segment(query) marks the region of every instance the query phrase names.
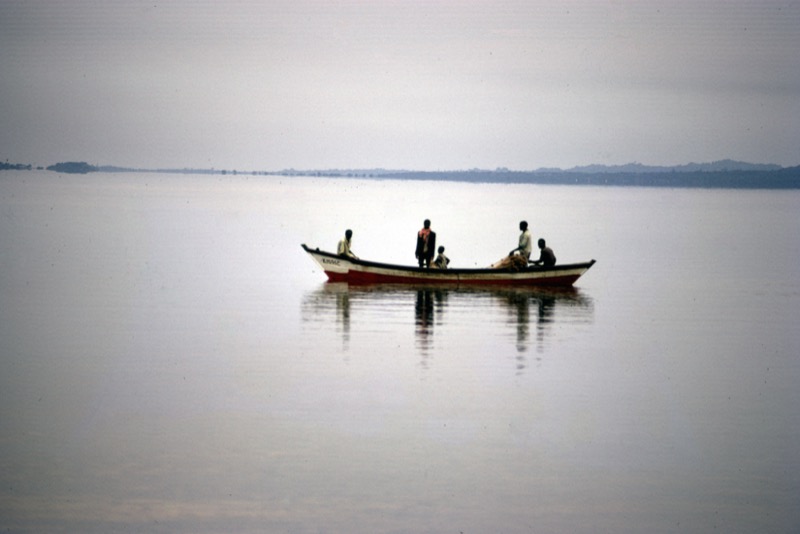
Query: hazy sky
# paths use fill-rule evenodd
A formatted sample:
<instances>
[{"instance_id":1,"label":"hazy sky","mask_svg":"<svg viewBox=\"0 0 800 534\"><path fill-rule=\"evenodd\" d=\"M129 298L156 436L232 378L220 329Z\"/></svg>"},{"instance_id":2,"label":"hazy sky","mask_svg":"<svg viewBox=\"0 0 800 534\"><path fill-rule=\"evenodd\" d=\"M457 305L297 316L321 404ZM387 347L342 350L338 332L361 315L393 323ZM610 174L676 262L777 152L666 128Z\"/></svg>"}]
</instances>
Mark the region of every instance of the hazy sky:
<instances>
[{"instance_id":1,"label":"hazy sky","mask_svg":"<svg viewBox=\"0 0 800 534\"><path fill-rule=\"evenodd\" d=\"M0 160L38 165L73 160L129 166L272 170L287 168L360 168L457 169L506 167L517 170L602 163L682 164L730 158L761 163L800 165L800 1L745 0L717 1L439 1L164 1L0 0Z\"/></svg>"}]
</instances>

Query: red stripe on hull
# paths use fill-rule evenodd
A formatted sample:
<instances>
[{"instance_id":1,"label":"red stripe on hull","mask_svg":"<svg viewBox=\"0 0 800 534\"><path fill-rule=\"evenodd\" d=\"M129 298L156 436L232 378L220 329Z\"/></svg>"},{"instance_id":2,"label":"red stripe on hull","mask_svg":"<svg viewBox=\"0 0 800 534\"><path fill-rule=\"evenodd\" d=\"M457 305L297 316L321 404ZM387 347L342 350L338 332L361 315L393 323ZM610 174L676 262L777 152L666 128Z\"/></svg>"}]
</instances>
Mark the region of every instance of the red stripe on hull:
<instances>
[{"instance_id":1,"label":"red stripe on hull","mask_svg":"<svg viewBox=\"0 0 800 534\"><path fill-rule=\"evenodd\" d=\"M447 285L489 285L506 286L511 285L542 286L572 286L581 275L566 275L541 278L507 279L464 279L452 278L442 279L418 277L409 277L371 273L358 271L352 271L347 273L325 272L330 282L343 282L355 284L396 284L401 283Z\"/></svg>"}]
</instances>

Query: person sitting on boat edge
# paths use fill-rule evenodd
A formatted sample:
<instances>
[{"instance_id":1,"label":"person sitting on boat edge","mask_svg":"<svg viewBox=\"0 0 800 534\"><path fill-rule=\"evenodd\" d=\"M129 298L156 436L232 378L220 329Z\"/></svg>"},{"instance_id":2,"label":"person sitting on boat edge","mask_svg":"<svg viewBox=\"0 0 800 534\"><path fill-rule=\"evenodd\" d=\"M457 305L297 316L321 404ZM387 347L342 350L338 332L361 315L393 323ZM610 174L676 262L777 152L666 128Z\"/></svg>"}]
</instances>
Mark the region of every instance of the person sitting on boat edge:
<instances>
[{"instance_id":1,"label":"person sitting on boat edge","mask_svg":"<svg viewBox=\"0 0 800 534\"><path fill-rule=\"evenodd\" d=\"M337 248L337 255L359 259L351 250L351 240L353 232L348 228L345 233L345 237L339 241Z\"/></svg>"},{"instance_id":2,"label":"person sitting on boat edge","mask_svg":"<svg viewBox=\"0 0 800 534\"><path fill-rule=\"evenodd\" d=\"M424 227L418 232L415 253L415 255L418 260L420 269L424 266L430 268L432 259L433 259L436 248L435 249L436 236L435 232L430 228L431 224L431 220L427 219L424 222Z\"/></svg>"},{"instance_id":3,"label":"person sitting on boat edge","mask_svg":"<svg viewBox=\"0 0 800 534\"><path fill-rule=\"evenodd\" d=\"M438 255L433 263L433 267L439 269L447 269L450 262L450 260L444 253L445 248L442 246L438 246Z\"/></svg>"},{"instance_id":4,"label":"person sitting on boat edge","mask_svg":"<svg viewBox=\"0 0 800 534\"><path fill-rule=\"evenodd\" d=\"M526 261L529 260L532 250L531 235L528 229L528 224L525 220L519 222L519 228L521 232L519 239L518 247L512 250L509 254L510 257L516 252L518 252L520 256L524 257Z\"/></svg>"},{"instance_id":5,"label":"person sitting on boat edge","mask_svg":"<svg viewBox=\"0 0 800 534\"><path fill-rule=\"evenodd\" d=\"M545 239L541 238L538 241L538 246L540 250L540 256L538 260L531 261L532 264L539 265L541 264L547 267L554 266L556 263L556 257L552 249L546 246Z\"/></svg>"}]
</instances>

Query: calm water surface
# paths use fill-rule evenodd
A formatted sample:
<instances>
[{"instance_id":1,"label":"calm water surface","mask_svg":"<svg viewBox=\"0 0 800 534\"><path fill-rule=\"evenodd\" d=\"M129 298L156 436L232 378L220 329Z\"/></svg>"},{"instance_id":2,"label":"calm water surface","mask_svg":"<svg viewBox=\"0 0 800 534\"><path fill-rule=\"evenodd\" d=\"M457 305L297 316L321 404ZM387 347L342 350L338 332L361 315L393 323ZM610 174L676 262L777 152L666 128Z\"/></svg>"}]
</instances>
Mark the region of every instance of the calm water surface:
<instances>
[{"instance_id":1,"label":"calm water surface","mask_svg":"<svg viewBox=\"0 0 800 534\"><path fill-rule=\"evenodd\" d=\"M574 187L150 174L59 175L47 172L0 173L0 520L0 529L15 532L789 532L800 529L800 336L796 328L800 304L800 192ZM596 258L599 262L569 291L330 285L299 244L333 249L346 228L354 229L353 250L363 258L413 264L414 234L428 217L456 267L487 266L516 246L519 219L528 219L535 237L546 237L562 263Z\"/></svg>"}]
</instances>

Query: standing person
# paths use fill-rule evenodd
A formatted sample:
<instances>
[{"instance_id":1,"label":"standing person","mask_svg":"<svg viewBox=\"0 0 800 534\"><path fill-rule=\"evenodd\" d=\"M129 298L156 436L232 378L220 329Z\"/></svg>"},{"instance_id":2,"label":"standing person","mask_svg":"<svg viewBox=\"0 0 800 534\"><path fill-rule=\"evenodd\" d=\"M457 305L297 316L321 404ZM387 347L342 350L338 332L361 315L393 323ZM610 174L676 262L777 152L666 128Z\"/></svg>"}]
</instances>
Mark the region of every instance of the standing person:
<instances>
[{"instance_id":1,"label":"standing person","mask_svg":"<svg viewBox=\"0 0 800 534\"><path fill-rule=\"evenodd\" d=\"M415 254L418 260L420 269L424 265L429 268L435 252L435 246L436 234L430 227L432 222L427 219L424 222L424 227L418 233Z\"/></svg>"},{"instance_id":2,"label":"standing person","mask_svg":"<svg viewBox=\"0 0 800 534\"><path fill-rule=\"evenodd\" d=\"M540 259L530 262L537 265L542 264L545 266L554 266L556 263L556 258L551 248L546 246L545 239L541 238L538 241L538 246L540 250Z\"/></svg>"},{"instance_id":3,"label":"standing person","mask_svg":"<svg viewBox=\"0 0 800 534\"><path fill-rule=\"evenodd\" d=\"M351 240L353 232L348 228L345 233L345 237L339 241L337 249L337 254L341 256L351 257L358 259L356 255L351 251Z\"/></svg>"},{"instance_id":4,"label":"standing person","mask_svg":"<svg viewBox=\"0 0 800 534\"><path fill-rule=\"evenodd\" d=\"M520 234L518 247L512 250L509 254L511 257L515 252L519 252L519 254L527 260L529 260L532 249L531 235L528 229L528 223L524 220L519 223Z\"/></svg>"},{"instance_id":5,"label":"standing person","mask_svg":"<svg viewBox=\"0 0 800 534\"><path fill-rule=\"evenodd\" d=\"M445 248L442 246L438 246L438 254L436 258L433 263L433 266L438 269L447 269L450 262L450 260L444 253Z\"/></svg>"}]
</instances>

